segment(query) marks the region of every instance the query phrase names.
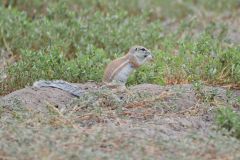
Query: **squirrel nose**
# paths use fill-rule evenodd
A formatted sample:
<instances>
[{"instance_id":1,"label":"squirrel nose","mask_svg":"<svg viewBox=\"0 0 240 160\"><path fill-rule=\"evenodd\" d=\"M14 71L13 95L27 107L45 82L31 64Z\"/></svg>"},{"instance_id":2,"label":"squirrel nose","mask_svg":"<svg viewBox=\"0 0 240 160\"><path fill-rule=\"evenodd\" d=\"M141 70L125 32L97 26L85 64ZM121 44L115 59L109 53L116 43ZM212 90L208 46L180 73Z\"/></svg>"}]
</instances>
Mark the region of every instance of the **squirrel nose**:
<instances>
[{"instance_id":1,"label":"squirrel nose","mask_svg":"<svg viewBox=\"0 0 240 160\"><path fill-rule=\"evenodd\" d=\"M151 53L148 57L149 61L152 61L150 62L154 61L154 57Z\"/></svg>"}]
</instances>

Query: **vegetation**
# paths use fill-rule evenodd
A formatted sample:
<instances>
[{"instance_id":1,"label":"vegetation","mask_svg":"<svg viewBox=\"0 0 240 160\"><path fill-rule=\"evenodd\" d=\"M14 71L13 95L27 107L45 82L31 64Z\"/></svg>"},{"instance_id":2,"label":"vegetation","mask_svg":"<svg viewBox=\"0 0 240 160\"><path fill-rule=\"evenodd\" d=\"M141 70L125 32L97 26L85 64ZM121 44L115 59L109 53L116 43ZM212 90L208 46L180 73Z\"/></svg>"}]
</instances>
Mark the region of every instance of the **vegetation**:
<instances>
[{"instance_id":1,"label":"vegetation","mask_svg":"<svg viewBox=\"0 0 240 160\"><path fill-rule=\"evenodd\" d=\"M125 1L118 1L114 2L106 0L84 2L86 1L73 1L69 2L61 1L42 1L32 0L30 1L6 1L0 8L0 45L5 50L13 54L18 63L7 66L7 78L1 82L0 94L4 94L31 84L35 81L41 79L62 79L73 82L84 82L88 80L101 81L103 70L105 66L110 60L120 56L126 52L133 44L140 44L148 48L152 49L156 59L153 64L143 67L135 74L130 79L128 84L148 83L165 84L187 83L201 80L211 84L231 84L235 87L239 87L240 77L240 49L238 44L234 45L226 39L227 34L230 29L222 22L209 22L203 19L205 17L189 18L188 14L197 14L196 8L203 8L203 12L209 13L214 8L214 14L219 14L219 12L226 12L230 9L236 9L237 1L197 1L181 2L157 1L145 2L131 1L130 4ZM173 24L169 22L172 18ZM156 5L160 7L153 7Z\"/></svg>"},{"instance_id":2,"label":"vegetation","mask_svg":"<svg viewBox=\"0 0 240 160\"><path fill-rule=\"evenodd\" d=\"M239 113L238 113L234 111L229 107L223 107L219 109L218 110L216 116L216 121L218 125L220 128L224 128L228 131L234 136L239 139L240 139L240 117Z\"/></svg>"},{"instance_id":3,"label":"vegetation","mask_svg":"<svg viewBox=\"0 0 240 160\"><path fill-rule=\"evenodd\" d=\"M2 0L0 4L0 138L0 159L9 159L19 154L19 159L80 159L141 159L158 159L162 158L171 159L239 159L240 133L240 118L239 109L240 104L239 91L227 91L221 87L240 89L240 36L239 23L240 5L239 0L180 0L176 1L164 0L114 0L50 0ZM101 82L102 77L105 66L112 60L125 54L131 46L136 44L145 46L154 52L155 61L140 68L128 80L127 86L145 83L149 83L161 85L191 83L187 85L176 85L155 89L163 94L144 93L145 89L140 87L140 92L131 97L120 96L107 89L98 91L94 90L77 99L71 99L63 93L42 91L46 96L41 95L29 90L3 97L9 93L25 87L40 79L52 80L61 79L70 82L84 83L88 81ZM222 131L215 130L211 125L217 125ZM61 105L50 104L51 100L55 101ZM55 98L61 96L61 101ZM121 100L127 97L126 102ZM33 106L24 106L29 103ZM223 134L228 132L231 136ZM56 93L56 97L50 97Z\"/></svg>"}]
</instances>

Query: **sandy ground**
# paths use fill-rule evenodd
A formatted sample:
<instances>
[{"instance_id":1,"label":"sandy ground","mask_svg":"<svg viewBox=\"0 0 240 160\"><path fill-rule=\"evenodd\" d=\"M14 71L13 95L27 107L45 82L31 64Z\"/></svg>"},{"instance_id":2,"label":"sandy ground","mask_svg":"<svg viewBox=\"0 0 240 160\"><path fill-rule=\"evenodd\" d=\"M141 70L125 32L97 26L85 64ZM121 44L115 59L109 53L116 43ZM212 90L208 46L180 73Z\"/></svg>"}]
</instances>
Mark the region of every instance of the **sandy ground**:
<instances>
[{"instance_id":1,"label":"sandy ground","mask_svg":"<svg viewBox=\"0 0 240 160\"><path fill-rule=\"evenodd\" d=\"M103 88L99 90L99 86L93 83L79 84L79 89L85 90L83 95L79 97L74 96L61 90L53 88L41 88L27 87L0 98L1 106L0 114L1 118L0 143L0 159L8 158L17 159L72 159L72 156L76 158L89 159L169 159L240 159L240 154L239 149L240 145L240 141L228 135L228 133L218 129L215 124L214 117L217 108L223 106L231 106L238 112L240 108L237 103L237 99L240 95L240 91L228 90L218 87L203 86L199 89L190 84L170 86L161 86L149 84L145 84L129 87L129 91L120 91Z\"/></svg>"}]
</instances>

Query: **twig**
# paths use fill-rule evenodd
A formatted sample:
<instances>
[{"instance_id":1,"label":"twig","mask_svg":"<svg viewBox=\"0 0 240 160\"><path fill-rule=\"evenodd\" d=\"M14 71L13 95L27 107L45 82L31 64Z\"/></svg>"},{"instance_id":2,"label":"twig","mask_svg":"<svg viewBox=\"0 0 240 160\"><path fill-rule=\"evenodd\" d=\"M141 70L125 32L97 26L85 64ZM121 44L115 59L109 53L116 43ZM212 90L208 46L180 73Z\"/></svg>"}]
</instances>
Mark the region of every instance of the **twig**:
<instances>
[{"instance_id":1,"label":"twig","mask_svg":"<svg viewBox=\"0 0 240 160\"><path fill-rule=\"evenodd\" d=\"M59 110L48 102L46 100L45 104L46 102L47 106L48 107L54 111L56 112L54 113L57 113L62 119L58 119L61 121L62 121L63 118L65 120L62 122L66 123L66 122L70 124L74 129L78 129L78 127L72 123L72 121L67 119Z\"/></svg>"},{"instance_id":2,"label":"twig","mask_svg":"<svg viewBox=\"0 0 240 160\"><path fill-rule=\"evenodd\" d=\"M127 103L125 106L125 108L129 108L142 107L146 106L148 104L152 103L156 101L161 100L174 94L175 93L168 93L164 92L159 95L152 98L149 98L142 101L138 102Z\"/></svg>"}]
</instances>

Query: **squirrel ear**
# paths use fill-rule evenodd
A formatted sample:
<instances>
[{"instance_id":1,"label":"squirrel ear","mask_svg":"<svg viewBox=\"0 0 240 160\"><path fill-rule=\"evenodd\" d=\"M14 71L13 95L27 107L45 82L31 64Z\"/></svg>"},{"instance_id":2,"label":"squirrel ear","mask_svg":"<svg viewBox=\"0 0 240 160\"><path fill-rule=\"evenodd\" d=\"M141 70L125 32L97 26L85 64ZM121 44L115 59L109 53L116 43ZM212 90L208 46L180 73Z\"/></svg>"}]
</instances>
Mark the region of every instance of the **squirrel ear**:
<instances>
[{"instance_id":1,"label":"squirrel ear","mask_svg":"<svg viewBox=\"0 0 240 160\"><path fill-rule=\"evenodd\" d=\"M139 49L136 47L135 50L136 51Z\"/></svg>"}]
</instances>

